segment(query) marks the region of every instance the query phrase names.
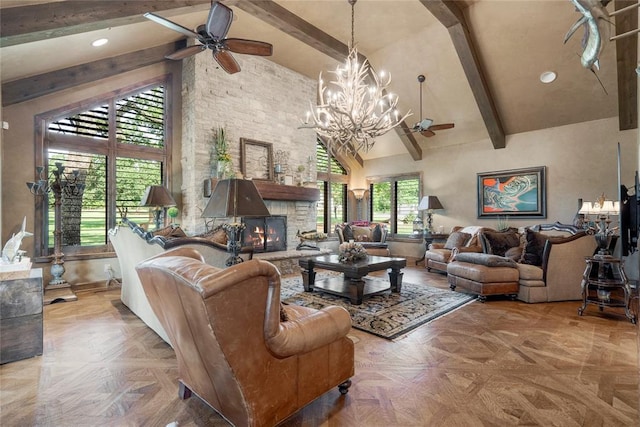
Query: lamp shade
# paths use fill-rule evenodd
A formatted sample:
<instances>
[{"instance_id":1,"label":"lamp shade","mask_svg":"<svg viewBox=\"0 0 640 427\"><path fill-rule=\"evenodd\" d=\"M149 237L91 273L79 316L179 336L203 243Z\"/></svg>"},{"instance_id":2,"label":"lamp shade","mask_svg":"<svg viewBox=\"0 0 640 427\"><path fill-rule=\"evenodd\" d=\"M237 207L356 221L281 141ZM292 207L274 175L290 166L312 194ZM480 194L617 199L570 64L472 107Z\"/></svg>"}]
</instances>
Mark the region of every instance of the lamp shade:
<instances>
[{"instance_id":1,"label":"lamp shade","mask_svg":"<svg viewBox=\"0 0 640 427\"><path fill-rule=\"evenodd\" d=\"M166 187L159 185L153 185L147 187L143 196L140 203L140 206L151 207L162 207L175 206L176 202L175 201L169 192Z\"/></svg>"},{"instance_id":2,"label":"lamp shade","mask_svg":"<svg viewBox=\"0 0 640 427\"><path fill-rule=\"evenodd\" d=\"M437 197L438 196L424 196L421 200L419 204L417 209L420 211L423 210L427 210L444 209L444 208Z\"/></svg>"},{"instance_id":3,"label":"lamp shade","mask_svg":"<svg viewBox=\"0 0 640 427\"><path fill-rule=\"evenodd\" d=\"M249 180L233 179L219 180L202 214L202 217L211 218L246 217L250 217L271 216L253 181Z\"/></svg>"},{"instance_id":4,"label":"lamp shade","mask_svg":"<svg viewBox=\"0 0 640 427\"><path fill-rule=\"evenodd\" d=\"M580 214L588 214L593 213L593 203L588 201L584 201L578 212Z\"/></svg>"}]
</instances>

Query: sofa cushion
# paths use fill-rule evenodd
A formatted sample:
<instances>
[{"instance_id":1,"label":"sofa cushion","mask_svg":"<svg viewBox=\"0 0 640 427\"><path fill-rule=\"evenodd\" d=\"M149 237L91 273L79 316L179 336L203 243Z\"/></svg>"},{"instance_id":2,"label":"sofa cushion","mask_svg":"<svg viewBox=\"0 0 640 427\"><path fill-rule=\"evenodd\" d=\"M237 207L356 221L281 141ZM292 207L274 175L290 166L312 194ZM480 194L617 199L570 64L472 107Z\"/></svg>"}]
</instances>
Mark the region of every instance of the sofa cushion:
<instances>
[{"instance_id":1,"label":"sofa cushion","mask_svg":"<svg viewBox=\"0 0 640 427\"><path fill-rule=\"evenodd\" d=\"M517 268L517 263L511 259L500 256L482 253L466 252L456 254L456 261L475 264L482 265L489 267L506 267Z\"/></svg>"},{"instance_id":2,"label":"sofa cushion","mask_svg":"<svg viewBox=\"0 0 640 427\"><path fill-rule=\"evenodd\" d=\"M544 272L542 268L534 265L518 263L517 266L519 273L520 280L535 281L542 281Z\"/></svg>"},{"instance_id":3,"label":"sofa cushion","mask_svg":"<svg viewBox=\"0 0 640 427\"><path fill-rule=\"evenodd\" d=\"M533 265L536 266L541 266L544 248L547 240L554 241L559 241L564 238L561 236L554 236L546 235L526 228L525 233L526 241L521 259L519 261L520 263Z\"/></svg>"},{"instance_id":4,"label":"sofa cushion","mask_svg":"<svg viewBox=\"0 0 640 427\"><path fill-rule=\"evenodd\" d=\"M355 240L354 237L353 231L351 225L348 225L348 224L343 227L342 232L343 236L343 240L346 242L353 240Z\"/></svg>"},{"instance_id":5,"label":"sofa cushion","mask_svg":"<svg viewBox=\"0 0 640 427\"><path fill-rule=\"evenodd\" d=\"M505 256L506 252L511 248L520 246L520 237L516 230L502 231L504 232L492 231L484 231L480 233L480 237L484 253L501 256Z\"/></svg>"},{"instance_id":6,"label":"sofa cushion","mask_svg":"<svg viewBox=\"0 0 640 427\"><path fill-rule=\"evenodd\" d=\"M471 238L471 234L459 231L457 231L450 234L444 246L445 249L453 249L453 248L465 246L467 241Z\"/></svg>"},{"instance_id":7,"label":"sofa cushion","mask_svg":"<svg viewBox=\"0 0 640 427\"><path fill-rule=\"evenodd\" d=\"M351 229L353 233L353 235L352 239L358 242L366 242L371 241L371 229L368 227L352 226ZM346 239L346 235L345 237L346 242L347 241L351 239Z\"/></svg>"}]
</instances>

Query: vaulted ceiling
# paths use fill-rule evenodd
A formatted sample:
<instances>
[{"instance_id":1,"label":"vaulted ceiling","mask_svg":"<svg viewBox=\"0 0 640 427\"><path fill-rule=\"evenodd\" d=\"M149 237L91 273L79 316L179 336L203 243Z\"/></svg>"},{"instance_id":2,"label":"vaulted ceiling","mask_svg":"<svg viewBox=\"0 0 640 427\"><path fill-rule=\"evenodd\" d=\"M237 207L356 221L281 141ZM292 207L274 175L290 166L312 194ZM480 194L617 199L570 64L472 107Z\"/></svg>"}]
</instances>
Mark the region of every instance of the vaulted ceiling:
<instances>
[{"instance_id":1,"label":"vaulted ceiling","mask_svg":"<svg viewBox=\"0 0 640 427\"><path fill-rule=\"evenodd\" d=\"M605 44L597 76L580 66L580 33L563 45L563 37L579 16L570 0L534 1L457 0L359 0L355 6L355 39L359 52L367 57L375 70L388 70L392 76L390 89L400 97L399 109L414 112L405 125L410 127L420 119L419 73L425 75L422 112L437 123L454 122L456 127L428 138L399 129L380 138L370 152L361 154L366 159L408 152L417 161L433 148L486 140L487 149L505 148L510 134L617 116L622 130L637 128L637 35ZM191 29L205 22L211 0L115 1L21 1L3 0L0 4L0 74L2 82L2 104L7 106L75 85L164 60L163 56L175 50L183 36L141 17L149 10ZM323 71L332 70L345 57L351 34L351 7L346 0L289 0L267 1L227 0L235 15L229 36L267 41L274 45L273 61L314 79ZM638 27L636 10L614 17L612 33L621 33ZM557 81L542 85L538 76L548 69L557 73ZM607 7L612 11L636 2L616 0ZM111 41L99 49L89 43L104 36ZM210 78L224 70L212 69ZM242 82L242 71L233 77Z\"/></svg>"}]
</instances>

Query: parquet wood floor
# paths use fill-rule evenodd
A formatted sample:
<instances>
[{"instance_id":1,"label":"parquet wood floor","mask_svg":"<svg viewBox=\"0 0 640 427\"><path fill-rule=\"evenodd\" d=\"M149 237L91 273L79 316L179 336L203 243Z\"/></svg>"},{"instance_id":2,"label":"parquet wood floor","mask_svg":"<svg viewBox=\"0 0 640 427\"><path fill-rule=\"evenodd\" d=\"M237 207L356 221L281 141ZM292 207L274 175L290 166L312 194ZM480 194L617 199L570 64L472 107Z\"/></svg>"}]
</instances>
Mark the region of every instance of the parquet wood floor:
<instances>
[{"instance_id":1,"label":"parquet wood floor","mask_svg":"<svg viewBox=\"0 0 640 427\"><path fill-rule=\"evenodd\" d=\"M638 328L610 309L602 313L591 306L582 318L576 314L579 302L529 304L505 299L490 299L485 303L473 302L392 342L357 330L350 332L356 344L356 373L349 393L342 397L336 389L324 395L282 424L291 426L639 426L639 391ZM222 418L196 397L184 401L178 400L174 351L120 302L118 288L102 292L82 294L77 302L45 306L44 355L0 366L0 426L164 426L176 420L180 426L228 426ZM446 287L446 277L418 267L406 268L404 280Z\"/></svg>"}]
</instances>

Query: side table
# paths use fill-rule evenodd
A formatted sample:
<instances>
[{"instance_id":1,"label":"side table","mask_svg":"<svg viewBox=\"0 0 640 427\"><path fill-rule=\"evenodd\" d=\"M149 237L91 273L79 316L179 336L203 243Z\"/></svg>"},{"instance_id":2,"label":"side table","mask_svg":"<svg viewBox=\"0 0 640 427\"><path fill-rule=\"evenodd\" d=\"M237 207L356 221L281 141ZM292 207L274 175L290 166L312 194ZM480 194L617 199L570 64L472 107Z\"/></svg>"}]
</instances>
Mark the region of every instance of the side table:
<instances>
[{"instance_id":1,"label":"side table","mask_svg":"<svg viewBox=\"0 0 640 427\"><path fill-rule=\"evenodd\" d=\"M578 310L578 315L582 315L588 304L592 304L598 306L601 312L606 307L620 307L624 308L625 315L632 323L636 324L636 315L630 311L630 304L632 292L621 260L612 256L604 255L599 255L585 258L586 266L581 284L582 290L583 305Z\"/></svg>"},{"instance_id":2,"label":"side table","mask_svg":"<svg viewBox=\"0 0 640 427\"><path fill-rule=\"evenodd\" d=\"M429 245L434 242L440 242L445 243L449 236L449 234L443 233L425 233L424 236L425 248L425 252L429 249ZM421 262L425 260L425 255L424 252L420 259L416 260L415 265L417 265Z\"/></svg>"}]
</instances>

